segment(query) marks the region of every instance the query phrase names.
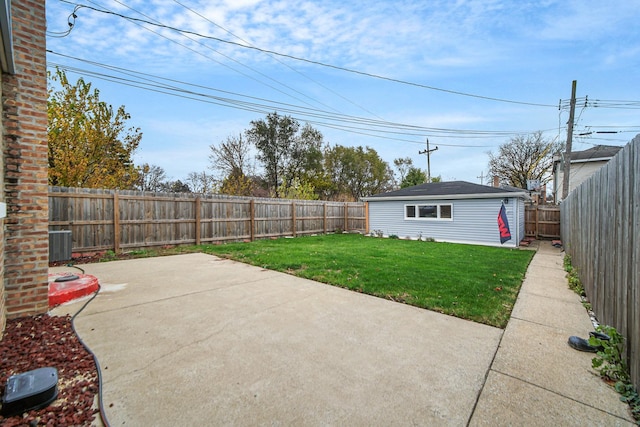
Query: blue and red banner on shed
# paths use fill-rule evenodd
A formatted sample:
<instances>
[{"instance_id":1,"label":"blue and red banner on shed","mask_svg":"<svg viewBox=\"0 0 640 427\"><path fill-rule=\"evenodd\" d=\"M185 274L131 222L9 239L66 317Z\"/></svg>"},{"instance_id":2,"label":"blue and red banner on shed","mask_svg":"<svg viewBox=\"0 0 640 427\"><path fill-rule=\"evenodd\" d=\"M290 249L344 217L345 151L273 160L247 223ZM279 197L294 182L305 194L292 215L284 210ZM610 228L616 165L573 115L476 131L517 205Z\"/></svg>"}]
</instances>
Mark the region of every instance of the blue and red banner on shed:
<instances>
[{"instance_id":1,"label":"blue and red banner on shed","mask_svg":"<svg viewBox=\"0 0 640 427\"><path fill-rule=\"evenodd\" d=\"M505 206L506 205L502 204L499 212L497 220L499 231L501 244L503 244L507 241L511 239L511 235Z\"/></svg>"}]
</instances>

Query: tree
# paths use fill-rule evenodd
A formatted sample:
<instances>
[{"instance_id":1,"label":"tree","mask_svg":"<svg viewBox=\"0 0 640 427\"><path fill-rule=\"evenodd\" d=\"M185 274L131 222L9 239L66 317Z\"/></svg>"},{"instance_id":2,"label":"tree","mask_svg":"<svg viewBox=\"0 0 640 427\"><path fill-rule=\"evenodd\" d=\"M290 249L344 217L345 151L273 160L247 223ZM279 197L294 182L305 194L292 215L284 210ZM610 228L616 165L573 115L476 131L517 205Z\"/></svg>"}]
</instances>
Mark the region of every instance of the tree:
<instances>
[{"instance_id":1,"label":"tree","mask_svg":"<svg viewBox=\"0 0 640 427\"><path fill-rule=\"evenodd\" d=\"M418 168L411 166L406 174L405 178L401 181L400 188L404 188L413 186L421 184L427 182L427 177L425 172Z\"/></svg>"},{"instance_id":2,"label":"tree","mask_svg":"<svg viewBox=\"0 0 640 427\"><path fill-rule=\"evenodd\" d=\"M369 147L346 147L338 145L325 151L325 169L330 174L333 185L333 198L346 194L353 200L357 200L363 197L389 190L392 182L392 172L388 164L380 158L377 152Z\"/></svg>"},{"instance_id":3,"label":"tree","mask_svg":"<svg viewBox=\"0 0 640 427\"><path fill-rule=\"evenodd\" d=\"M283 185L287 188L291 187L294 180L305 181L305 172L320 164L319 159L323 142L322 133L307 124L301 130L299 122L289 116L281 116L275 112L267 115L266 119L251 121L251 128L244 132L248 140L253 143L258 151L257 159L261 162L265 170L265 177L270 191L279 197L279 188Z\"/></svg>"},{"instance_id":4,"label":"tree","mask_svg":"<svg viewBox=\"0 0 640 427\"><path fill-rule=\"evenodd\" d=\"M93 188L133 188L137 181L139 172L133 163L132 157L142 138L139 128L127 128L126 122L131 118L122 105L114 112L112 106L99 100L99 92L81 78L73 85L69 82L64 71L58 69L55 74L48 73L49 82L47 110L48 116L49 180L51 185ZM61 86L60 90L55 91L53 87L56 82Z\"/></svg>"},{"instance_id":5,"label":"tree","mask_svg":"<svg viewBox=\"0 0 640 427\"><path fill-rule=\"evenodd\" d=\"M222 194L241 196L251 196L254 194L255 184L251 178L241 173L237 174L232 174L225 177L222 182L219 191Z\"/></svg>"},{"instance_id":6,"label":"tree","mask_svg":"<svg viewBox=\"0 0 640 427\"><path fill-rule=\"evenodd\" d=\"M150 191L155 192L166 191L167 183L165 170L159 166L145 163L139 169L138 180L136 184L136 189L143 191Z\"/></svg>"},{"instance_id":7,"label":"tree","mask_svg":"<svg viewBox=\"0 0 640 427\"><path fill-rule=\"evenodd\" d=\"M520 188L527 189L527 180L539 180L544 185L552 179L550 172L553 166L553 156L562 149L563 144L547 140L542 137L542 132L539 131L527 136L518 136L501 145L497 154L489 153L489 175L498 176L501 183Z\"/></svg>"},{"instance_id":8,"label":"tree","mask_svg":"<svg viewBox=\"0 0 640 427\"><path fill-rule=\"evenodd\" d=\"M318 196L315 191L314 187L308 182L301 183L296 177L291 186L287 188L283 183L278 190L281 198L303 200L317 200Z\"/></svg>"},{"instance_id":9,"label":"tree","mask_svg":"<svg viewBox=\"0 0 640 427\"><path fill-rule=\"evenodd\" d=\"M397 170L399 175L397 182L402 183L404 180L409 170L413 165L413 161L409 156L404 158L398 158L394 159L393 163ZM402 185L400 184L400 185L402 189Z\"/></svg>"},{"instance_id":10,"label":"tree","mask_svg":"<svg viewBox=\"0 0 640 427\"><path fill-rule=\"evenodd\" d=\"M220 172L223 177L233 176L248 175L252 173L252 168L250 162L249 152L251 144L247 139L243 139L240 133L238 137L230 136L218 146L210 145L211 152L209 156L210 162L210 169Z\"/></svg>"},{"instance_id":11,"label":"tree","mask_svg":"<svg viewBox=\"0 0 640 427\"><path fill-rule=\"evenodd\" d=\"M191 193L191 191L188 185L180 180L175 180L177 181L171 181L166 183L164 188L163 191L175 193Z\"/></svg>"},{"instance_id":12,"label":"tree","mask_svg":"<svg viewBox=\"0 0 640 427\"><path fill-rule=\"evenodd\" d=\"M237 137L233 136L229 136L225 142L221 142L219 146L211 145L209 158L211 163L210 170L218 171L221 179L220 193L224 194L242 196L249 196L253 194L254 187L254 181L248 176L253 173L250 157L250 150L251 144L247 139L243 139L241 133Z\"/></svg>"},{"instance_id":13,"label":"tree","mask_svg":"<svg viewBox=\"0 0 640 427\"><path fill-rule=\"evenodd\" d=\"M216 179L211 175L206 173L205 171L199 173L197 172L189 172L187 179L188 186L193 193L201 193L199 194L213 193L215 189Z\"/></svg>"}]
</instances>

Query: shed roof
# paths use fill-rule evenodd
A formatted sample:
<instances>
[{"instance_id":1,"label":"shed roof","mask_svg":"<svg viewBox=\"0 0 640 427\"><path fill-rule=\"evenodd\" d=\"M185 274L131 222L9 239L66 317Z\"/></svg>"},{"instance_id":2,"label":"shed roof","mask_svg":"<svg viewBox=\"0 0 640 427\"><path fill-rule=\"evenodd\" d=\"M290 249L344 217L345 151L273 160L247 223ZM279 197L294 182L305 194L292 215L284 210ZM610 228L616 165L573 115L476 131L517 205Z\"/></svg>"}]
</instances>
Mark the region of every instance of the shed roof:
<instances>
[{"instance_id":1,"label":"shed roof","mask_svg":"<svg viewBox=\"0 0 640 427\"><path fill-rule=\"evenodd\" d=\"M494 187L472 183L464 181L446 181L448 182L426 183L389 192L379 194L364 198L363 200L370 201L394 199L410 200L415 199L439 199L485 198L518 197L527 198L529 194L524 190L511 188Z\"/></svg>"}]
</instances>

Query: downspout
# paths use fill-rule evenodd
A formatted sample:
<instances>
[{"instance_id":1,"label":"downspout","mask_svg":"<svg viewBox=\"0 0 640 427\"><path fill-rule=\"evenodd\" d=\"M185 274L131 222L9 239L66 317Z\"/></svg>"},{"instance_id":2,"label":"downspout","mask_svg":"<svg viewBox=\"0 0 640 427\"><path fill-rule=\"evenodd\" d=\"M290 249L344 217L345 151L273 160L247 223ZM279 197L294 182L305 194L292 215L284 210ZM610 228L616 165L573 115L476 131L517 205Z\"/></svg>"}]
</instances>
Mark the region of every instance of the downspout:
<instances>
[{"instance_id":1,"label":"downspout","mask_svg":"<svg viewBox=\"0 0 640 427\"><path fill-rule=\"evenodd\" d=\"M516 239L515 246L519 248L519 242L522 241L522 237L520 235L520 217L519 213L520 209L520 200L519 198L515 198L515 203L516 207L515 211L516 227Z\"/></svg>"},{"instance_id":2,"label":"downspout","mask_svg":"<svg viewBox=\"0 0 640 427\"><path fill-rule=\"evenodd\" d=\"M0 56L2 71L11 74L15 74L15 67L13 51L12 28L10 6L10 0L0 0L0 36L2 44Z\"/></svg>"}]
</instances>

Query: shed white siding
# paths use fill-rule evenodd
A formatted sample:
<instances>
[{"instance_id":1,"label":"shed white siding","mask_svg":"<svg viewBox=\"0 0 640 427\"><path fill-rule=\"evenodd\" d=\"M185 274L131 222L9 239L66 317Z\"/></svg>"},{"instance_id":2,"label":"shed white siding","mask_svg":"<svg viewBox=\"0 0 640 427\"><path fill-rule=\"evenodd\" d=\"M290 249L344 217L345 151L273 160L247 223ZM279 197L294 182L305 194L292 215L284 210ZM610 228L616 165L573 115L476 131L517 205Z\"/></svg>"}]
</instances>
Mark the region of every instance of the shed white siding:
<instances>
[{"instance_id":1,"label":"shed white siding","mask_svg":"<svg viewBox=\"0 0 640 427\"><path fill-rule=\"evenodd\" d=\"M518 234L516 235L512 234L512 239L515 239L514 243L517 247L521 241L525 238L525 204L523 199L516 199L514 200L517 204L517 216L518 220L517 227Z\"/></svg>"},{"instance_id":2,"label":"shed white siding","mask_svg":"<svg viewBox=\"0 0 640 427\"><path fill-rule=\"evenodd\" d=\"M438 241L490 245L495 246L516 247L525 235L525 223L524 202L521 198L513 197L505 205L512 238L503 244L500 243L497 219L503 198L459 199L451 200L443 199L422 201L402 200L369 201L369 232L381 231L385 236L396 235L402 238L432 238ZM433 220L405 219L405 208L406 204L451 204L453 220Z\"/></svg>"}]
</instances>

